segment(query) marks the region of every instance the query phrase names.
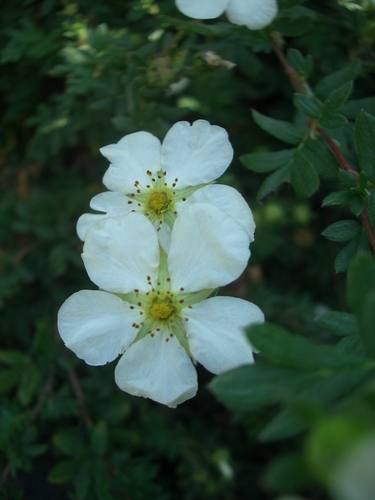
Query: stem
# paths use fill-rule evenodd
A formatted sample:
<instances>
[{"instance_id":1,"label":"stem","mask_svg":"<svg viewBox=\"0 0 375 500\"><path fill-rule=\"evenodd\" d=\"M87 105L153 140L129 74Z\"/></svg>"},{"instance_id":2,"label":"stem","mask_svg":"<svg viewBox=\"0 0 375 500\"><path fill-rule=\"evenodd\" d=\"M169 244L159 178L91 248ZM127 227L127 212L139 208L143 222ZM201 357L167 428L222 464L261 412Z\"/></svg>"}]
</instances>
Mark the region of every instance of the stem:
<instances>
[{"instance_id":1,"label":"stem","mask_svg":"<svg viewBox=\"0 0 375 500\"><path fill-rule=\"evenodd\" d=\"M318 127L317 130L320 134L326 141L330 147L336 157L342 168L356 178L357 182L359 179L359 174L349 166L349 165L339 149L333 140L329 135L325 129L321 127Z\"/></svg>"},{"instance_id":2,"label":"stem","mask_svg":"<svg viewBox=\"0 0 375 500\"><path fill-rule=\"evenodd\" d=\"M284 68L287 75L294 89L299 93L304 94L304 90L303 85L304 81L302 77L298 73L289 63L282 50L279 36L278 32L271 32L271 43L276 55Z\"/></svg>"},{"instance_id":3,"label":"stem","mask_svg":"<svg viewBox=\"0 0 375 500\"><path fill-rule=\"evenodd\" d=\"M75 371L74 369L68 370L68 375L75 395L79 403L81 414L87 428L93 427L93 422L88 412L86 403L84 393L81 386Z\"/></svg>"},{"instance_id":4,"label":"stem","mask_svg":"<svg viewBox=\"0 0 375 500\"><path fill-rule=\"evenodd\" d=\"M281 48L281 41L277 32L273 32L271 35L271 43L276 54L280 62L283 66L292 86L298 93L305 94L304 85L305 82L295 69L290 65ZM344 170L353 176L358 183L359 180L359 173L353 170L350 166L343 155L340 150L326 130L322 127L318 125L317 130L327 143L338 161L343 170ZM367 232L370 243L375 254L375 231L371 224L369 216L366 209L364 209L361 214L362 219Z\"/></svg>"}]
</instances>

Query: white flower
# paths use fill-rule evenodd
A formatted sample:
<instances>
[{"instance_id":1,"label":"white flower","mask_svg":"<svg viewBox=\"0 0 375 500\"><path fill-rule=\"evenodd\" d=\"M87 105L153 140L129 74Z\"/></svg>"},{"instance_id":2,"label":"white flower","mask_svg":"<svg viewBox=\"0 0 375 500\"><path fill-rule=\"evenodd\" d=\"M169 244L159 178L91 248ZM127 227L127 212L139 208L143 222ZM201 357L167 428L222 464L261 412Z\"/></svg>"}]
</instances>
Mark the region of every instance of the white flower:
<instances>
[{"instance_id":1,"label":"white flower","mask_svg":"<svg viewBox=\"0 0 375 500\"><path fill-rule=\"evenodd\" d=\"M146 132L138 132L125 136L116 144L107 146L101 149L102 154L112 162L103 179L103 184L112 191L99 194L92 199L90 204L93 209L105 213L101 214L84 214L77 222L77 233L84 242L88 229L99 220L106 218L119 218L130 212L139 212L145 214L157 229L159 238L165 250L169 251L170 233L177 215L187 204L203 199L227 211L248 233L249 241L253 241L255 226L251 211L244 199L236 190L228 186L209 184L224 172L232 160L233 151L226 132L223 128L210 125L207 121L198 120L191 125L187 122L178 122L168 132L162 144L155 136Z\"/></svg>"},{"instance_id":2,"label":"white flower","mask_svg":"<svg viewBox=\"0 0 375 500\"><path fill-rule=\"evenodd\" d=\"M67 299L59 311L58 328L64 344L90 365L102 365L122 354L115 371L116 384L123 390L137 396L147 397L172 407L194 396L197 389L197 378L193 363L197 361L216 374L253 361L252 349L244 333L244 327L251 323L263 321L263 314L257 306L241 299L228 297L209 297L214 288L227 284L237 278L246 265L249 254L247 232L222 210L210 204L197 202L186 207L176 220L172 233L169 255L160 248L156 232L147 218L140 214L130 213L117 220L113 218L103 219L91 227L87 234L82 257L89 276L102 290L96 291L82 290Z\"/></svg>"},{"instance_id":3,"label":"white flower","mask_svg":"<svg viewBox=\"0 0 375 500\"><path fill-rule=\"evenodd\" d=\"M278 8L276 0L175 0L177 8L184 14L189 17L197 19L211 19L219 17L225 12L230 22L239 25L244 25L253 30L261 29L270 24L277 14Z\"/></svg>"}]
</instances>

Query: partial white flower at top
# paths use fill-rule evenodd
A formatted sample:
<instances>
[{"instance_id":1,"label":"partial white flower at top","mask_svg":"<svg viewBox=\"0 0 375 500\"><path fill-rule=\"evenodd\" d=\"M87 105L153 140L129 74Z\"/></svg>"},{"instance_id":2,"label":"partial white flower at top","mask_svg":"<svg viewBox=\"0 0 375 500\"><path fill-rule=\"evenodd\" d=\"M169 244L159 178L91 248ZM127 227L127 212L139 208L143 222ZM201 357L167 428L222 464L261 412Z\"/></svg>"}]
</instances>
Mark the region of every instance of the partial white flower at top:
<instances>
[{"instance_id":1,"label":"partial white flower at top","mask_svg":"<svg viewBox=\"0 0 375 500\"><path fill-rule=\"evenodd\" d=\"M102 289L97 291L82 290L69 297L61 307L58 317L58 330L65 344L79 357L91 365L102 365L115 359L122 354L115 371L116 384L123 390L133 395L146 397L172 407L194 396L197 390L197 379L194 363L198 361L213 373L218 374L235 367L253 362L252 348L245 335L244 328L251 323L264 321L263 314L257 306L241 299L229 297L209 297L213 290L236 279L245 267L249 256L248 236L244 229L222 210L210 204L197 202L186 207L175 221L168 256L160 247L156 233L150 221L141 214L130 213L117 220L113 218L103 219L91 227L87 234L82 257L90 279Z\"/></svg>"},{"instance_id":2,"label":"partial white flower at top","mask_svg":"<svg viewBox=\"0 0 375 500\"><path fill-rule=\"evenodd\" d=\"M189 17L196 19L211 19L219 17L225 12L230 22L239 25L244 25L253 30L258 30L263 28L271 23L278 12L278 8L276 0L175 0L177 8L184 14Z\"/></svg>"},{"instance_id":3,"label":"partial white flower at top","mask_svg":"<svg viewBox=\"0 0 375 500\"><path fill-rule=\"evenodd\" d=\"M99 194L91 200L90 206L103 214L83 214L77 222L77 233L83 242L89 228L99 220L106 218L113 218L117 219L130 212L139 212L147 216L158 232L159 239L167 252L169 247L171 229L178 214L183 210L185 205L196 201L197 197L215 205L229 213L246 230L250 243L253 239L255 225L251 211L244 199L236 190L228 186L210 184L227 170L233 156L233 150L226 131L218 126L211 126L206 120L197 120L191 125L187 122L177 122L168 132L162 144L156 137L147 132L138 132L125 136L118 143L101 148L101 152L112 163L103 178L103 183L111 191Z\"/></svg>"}]
</instances>

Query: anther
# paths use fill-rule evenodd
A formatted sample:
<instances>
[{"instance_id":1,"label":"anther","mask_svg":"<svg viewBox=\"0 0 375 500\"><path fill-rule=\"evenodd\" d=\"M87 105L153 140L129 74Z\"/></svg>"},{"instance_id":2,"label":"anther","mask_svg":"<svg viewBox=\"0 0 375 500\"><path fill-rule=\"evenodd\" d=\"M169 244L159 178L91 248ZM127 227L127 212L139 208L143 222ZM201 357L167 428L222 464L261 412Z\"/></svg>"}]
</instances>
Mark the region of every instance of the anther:
<instances>
[{"instance_id":1,"label":"anther","mask_svg":"<svg viewBox=\"0 0 375 500\"><path fill-rule=\"evenodd\" d=\"M132 204L133 202L132 201L128 201L128 204Z\"/></svg>"},{"instance_id":2,"label":"anther","mask_svg":"<svg viewBox=\"0 0 375 500\"><path fill-rule=\"evenodd\" d=\"M182 198L182 201L186 201L186 198Z\"/></svg>"},{"instance_id":3,"label":"anther","mask_svg":"<svg viewBox=\"0 0 375 500\"><path fill-rule=\"evenodd\" d=\"M180 304L184 303L184 300L182 298L179 302Z\"/></svg>"},{"instance_id":4,"label":"anther","mask_svg":"<svg viewBox=\"0 0 375 500\"><path fill-rule=\"evenodd\" d=\"M169 338L166 338L166 342L170 341L169 340Z\"/></svg>"}]
</instances>

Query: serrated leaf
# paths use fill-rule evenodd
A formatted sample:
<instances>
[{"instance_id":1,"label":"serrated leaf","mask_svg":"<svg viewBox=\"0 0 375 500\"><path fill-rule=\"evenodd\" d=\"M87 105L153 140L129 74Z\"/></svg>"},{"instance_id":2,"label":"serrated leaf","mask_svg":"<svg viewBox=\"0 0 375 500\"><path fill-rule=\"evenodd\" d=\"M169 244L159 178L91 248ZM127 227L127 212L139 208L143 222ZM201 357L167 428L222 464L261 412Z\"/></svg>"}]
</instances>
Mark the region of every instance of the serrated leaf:
<instances>
[{"instance_id":1,"label":"serrated leaf","mask_svg":"<svg viewBox=\"0 0 375 500\"><path fill-rule=\"evenodd\" d=\"M342 184L349 189L352 189L357 187L357 181L355 177L351 174L350 173L345 171L345 170L340 169L339 172L339 178Z\"/></svg>"},{"instance_id":2,"label":"serrated leaf","mask_svg":"<svg viewBox=\"0 0 375 500\"><path fill-rule=\"evenodd\" d=\"M333 334L342 336L353 335L357 334L359 329L357 319L354 315L346 312L331 311L318 316L315 320L318 325Z\"/></svg>"},{"instance_id":3,"label":"serrated leaf","mask_svg":"<svg viewBox=\"0 0 375 500\"><path fill-rule=\"evenodd\" d=\"M322 206L341 205L345 203L349 200L350 196L350 192L348 191L336 191L338 192L333 192L324 198L322 202Z\"/></svg>"},{"instance_id":4,"label":"serrated leaf","mask_svg":"<svg viewBox=\"0 0 375 500\"><path fill-rule=\"evenodd\" d=\"M355 126L355 136L356 150L358 155L360 167L361 167L371 182L375 185L375 117L365 112L361 112L356 121Z\"/></svg>"},{"instance_id":5,"label":"serrated leaf","mask_svg":"<svg viewBox=\"0 0 375 500\"><path fill-rule=\"evenodd\" d=\"M334 112L342 106L347 100L352 90L353 85L353 81L349 81L340 87L332 91L324 102L321 111L322 116L327 116Z\"/></svg>"},{"instance_id":6,"label":"serrated leaf","mask_svg":"<svg viewBox=\"0 0 375 500\"><path fill-rule=\"evenodd\" d=\"M361 310L361 305L366 294L375 289L375 261L374 257L368 254L362 254L357 256L348 269L347 286L347 301L353 312L359 317Z\"/></svg>"},{"instance_id":7,"label":"serrated leaf","mask_svg":"<svg viewBox=\"0 0 375 500\"><path fill-rule=\"evenodd\" d=\"M347 241L353 239L359 233L360 229L360 225L356 221L350 220L343 220L332 224L325 229L321 234L332 241L341 242Z\"/></svg>"},{"instance_id":8,"label":"serrated leaf","mask_svg":"<svg viewBox=\"0 0 375 500\"><path fill-rule=\"evenodd\" d=\"M313 139L309 138L304 143L301 151L312 164L320 176L326 179L331 179L336 178L339 170L339 165L337 160L330 149L325 142L319 138Z\"/></svg>"},{"instance_id":9,"label":"serrated leaf","mask_svg":"<svg viewBox=\"0 0 375 500\"><path fill-rule=\"evenodd\" d=\"M342 249L336 257L334 263L334 268L337 273L346 271L352 260L356 255L361 247L363 236L364 235L360 232L351 242Z\"/></svg>"},{"instance_id":10,"label":"serrated leaf","mask_svg":"<svg viewBox=\"0 0 375 500\"><path fill-rule=\"evenodd\" d=\"M332 113L332 114L319 118L319 124L325 128L332 129L340 128L347 124L347 120L344 115L343 115L339 113Z\"/></svg>"},{"instance_id":11,"label":"serrated leaf","mask_svg":"<svg viewBox=\"0 0 375 500\"><path fill-rule=\"evenodd\" d=\"M346 67L341 70L332 73L321 80L315 88L315 94L322 99L326 99L330 93L342 86L347 82L355 79L358 74L360 70L361 65L359 61L355 61L355 62Z\"/></svg>"},{"instance_id":12,"label":"serrated leaf","mask_svg":"<svg viewBox=\"0 0 375 500\"><path fill-rule=\"evenodd\" d=\"M365 202L362 197L358 195L352 194L349 203L350 208L353 213L358 216L361 214L365 206Z\"/></svg>"},{"instance_id":13,"label":"serrated leaf","mask_svg":"<svg viewBox=\"0 0 375 500\"><path fill-rule=\"evenodd\" d=\"M263 152L247 154L240 157L241 162L248 168L253 171L261 173L270 172L284 165L290 161L293 156L295 149L290 149L288 150L283 150L275 152Z\"/></svg>"},{"instance_id":14,"label":"serrated leaf","mask_svg":"<svg viewBox=\"0 0 375 500\"><path fill-rule=\"evenodd\" d=\"M252 115L256 123L265 131L282 141L290 144L297 145L299 144L303 137L303 133L290 123L283 121L270 118L258 112L253 110Z\"/></svg>"},{"instance_id":15,"label":"serrated leaf","mask_svg":"<svg viewBox=\"0 0 375 500\"><path fill-rule=\"evenodd\" d=\"M321 110L321 106L316 100L313 95L311 98L299 93L295 93L293 97L293 103L296 108L307 116L315 119L319 117Z\"/></svg>"},{"instance_id":16,"label":"serrated leaf","mask_svg":"<svg viewBox=\"0 0 375 500\"><path fill-rule=\"evenodd\" d=\"M291 174L291 165L287 164L277 170L267 177L261 186L257 195L258 200L262 198L274 190L281 184L285 182L290 182Z\"/></svg>"},{"instance_id":17,"label":"serrated leaf","mask_svg":"<svg viewBox=\"0 0 375 500\"><path fill-rule=\"evenodd\" d=\"M306 78L310 75L313 67L313 57L309 54L305 57L297 50L293 48L287 49L287 58L292 67L303 77Z\"/></svg>"},{"instance_id":18,"label":"serrated leaf","mask_svg":"<svg viewBox=\"0 0 375 500\"><path fill-rule=\"evenodd\" d=\"M241 410L251 410L284 401L298 390L303 388L307 383L315 380L315 374L301 372L287 368L273 366L259 361L253 365L243 366L225 373L214 378L210 385L212 390L217 398L226 405L234 409Z\"/></svg>"},{"instance_id":19,"label":"serrated leaf","mask_svg":"<svg viewBox=\"0 0 375 500\"><path fill-rule=\"evenodd\" d=\"M261 325L252 325L247 329L247 333L252 344L261 354L267 358L273 363L282 366L301 369L307 371L320 370L324 368L340 368L354 366L362 363L361 359L346 353L338 353L336 349L330 346L316 345L302 337L290 333L285 329L269 323L265 323Z\"/></svg>"},{"instance_id":20,"label":"serrated leaf","mask_svg":"<svg viewBox=\"0 0 375 500\"><path fill-rule=\"evenodd\" d=\"M316 171L309 160L301 153L297 151L294 156L291 171L291 179L292 185L297 195L304 197L308 197L315 193L319 186L319 177Z\"/></svg>"}]
</instances>

